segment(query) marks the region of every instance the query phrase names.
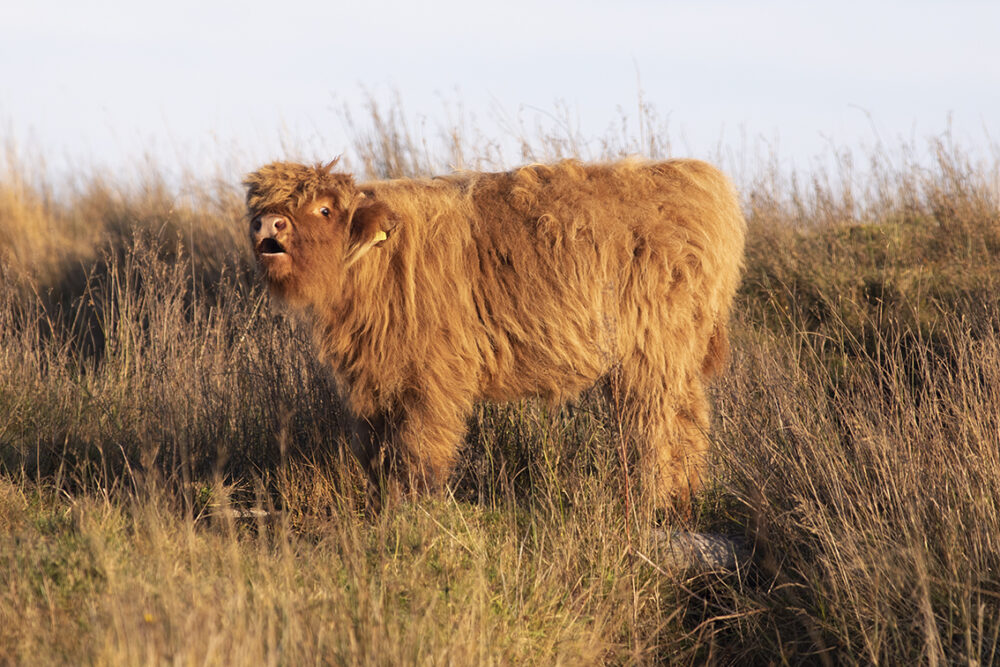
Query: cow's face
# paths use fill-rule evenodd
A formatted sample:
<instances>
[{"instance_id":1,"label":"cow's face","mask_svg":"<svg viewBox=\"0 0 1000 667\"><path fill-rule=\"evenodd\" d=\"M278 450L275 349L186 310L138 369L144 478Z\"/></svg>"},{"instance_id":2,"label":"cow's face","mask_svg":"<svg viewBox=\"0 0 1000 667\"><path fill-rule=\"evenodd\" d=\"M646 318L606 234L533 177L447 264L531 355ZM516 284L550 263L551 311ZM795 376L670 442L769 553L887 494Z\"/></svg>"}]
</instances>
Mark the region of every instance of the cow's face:
<instances>
[{"instance_id":1,"label":"cow's face","mask_svg":"<svg viewBox=\"0 0 1000 667\"><path fill-rule=\"evenodd\" d=\"M272 286L278 288L285 287L308 272L317 245L332 246L337 244L339 233L333 219L336 209L332 197L321 196L294 210L276 208L251 216L250 229L251 240L258 263L264 277Z\"/></svg>"},{"instance_id":2,"label":"cow's face","mask_svg":"<svg viewBox=\"0 0 1000 667\"><path fill-rule=\"evenodd\" d=\"M330 298L340 289L345 273L371 250L384 244L396 225L388 207L351 187L321 193L295 208L276 206L250 216L250 236L259 267L272 292L288 300Z\"/></svg>"}]
</instances>

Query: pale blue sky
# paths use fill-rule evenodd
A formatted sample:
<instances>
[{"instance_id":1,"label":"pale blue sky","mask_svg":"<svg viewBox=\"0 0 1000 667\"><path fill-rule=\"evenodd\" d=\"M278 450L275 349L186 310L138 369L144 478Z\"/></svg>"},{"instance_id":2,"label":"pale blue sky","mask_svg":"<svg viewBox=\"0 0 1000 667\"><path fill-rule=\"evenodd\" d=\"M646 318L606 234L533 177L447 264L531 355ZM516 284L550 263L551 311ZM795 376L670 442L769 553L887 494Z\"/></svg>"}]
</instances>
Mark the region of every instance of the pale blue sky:
<instances>
[{"instance_id":1,"label":"pale blue sky","mask_svg":"<svg viewBox=\"0 0 1000 667\"><path fill-rule=\"evenodd\" d=\"M673 152L710 157L720 143L735 151L742 140L777 139L780 156L801 166L830 147L872 144L877 135L889 142L941 135L951 125L959 140L975 146L1000 135L1000 2L876 2L594 1L416 2L221 2L182 0L152 2L5 0L0 8L0 133L23 149L41 154L56 171L96 164L123 170L145 155L163 165L183 164L196 170L241 169L284 154L290 145L316 159L343 152L349 141L337 108L354 104L360 118L365 87L384 100L397 91L412 118L426 118L431 131L460 105L486 136L509 142L496 118L519 117L530 126L561 102L569 107L583 137L597 138L619 121L622 108L634 124L640 79L645 98L668 122Z\"/></svg>"}]
</instances>

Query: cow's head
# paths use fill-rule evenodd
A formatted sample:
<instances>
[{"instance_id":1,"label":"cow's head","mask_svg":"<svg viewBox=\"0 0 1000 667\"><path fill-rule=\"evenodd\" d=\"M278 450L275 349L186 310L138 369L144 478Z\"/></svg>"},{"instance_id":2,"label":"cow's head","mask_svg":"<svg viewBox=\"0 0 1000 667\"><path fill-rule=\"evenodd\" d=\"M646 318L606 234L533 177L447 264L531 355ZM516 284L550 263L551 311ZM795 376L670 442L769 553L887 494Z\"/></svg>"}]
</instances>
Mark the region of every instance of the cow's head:
<instances>
[{"instance_id":1,"label":"cow's head","mask_svg":"<svg viewBox=\"0 0 1000 667\"><path fill-rule=\"evenodd\" d=\"M388 206L360 192L349 174L331 172L335 161L328 164L311 167L295 163L277 162L265 166L245 178L250 237L259 266L272 291L286 299L305 298L310 287L321 287L325 290L338 289L347 270L373 249L385 244L397 224Z\"/></svg>"}]
</instances>

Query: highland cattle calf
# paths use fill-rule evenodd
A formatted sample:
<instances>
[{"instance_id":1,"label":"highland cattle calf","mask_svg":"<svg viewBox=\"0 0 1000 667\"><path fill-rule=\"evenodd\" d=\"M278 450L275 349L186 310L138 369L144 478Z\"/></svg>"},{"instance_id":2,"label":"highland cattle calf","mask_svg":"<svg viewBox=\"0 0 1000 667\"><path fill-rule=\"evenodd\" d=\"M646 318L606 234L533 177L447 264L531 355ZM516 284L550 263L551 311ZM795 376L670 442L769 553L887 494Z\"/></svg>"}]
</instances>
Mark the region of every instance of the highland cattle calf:
<instances>
[{"instance_id":1,"label":"highland cattle calf","mask_svg":"<svg viewBox=\"0 0 1000 667\"><path fill-rule=\"evenodd\" d=\"M445 177L362 182L326 166L276 162L246 176L250 235L261 272L272 293L309 324L318 354L331 369L355 425L351 446L377 493L389 478L411 490L439 489L446 483L475 403L535 396L554 402L572 398L595 383L612 379L638 450L643 486L661 504L685 499L699 486L708 447L709 409L702 380L721 366L728 351L727 322L741 271L746 226L733 187L715 167L693 160L585 164L575 161L527 166L503 173L462 173Z\"/></svg>"}]
</instances>

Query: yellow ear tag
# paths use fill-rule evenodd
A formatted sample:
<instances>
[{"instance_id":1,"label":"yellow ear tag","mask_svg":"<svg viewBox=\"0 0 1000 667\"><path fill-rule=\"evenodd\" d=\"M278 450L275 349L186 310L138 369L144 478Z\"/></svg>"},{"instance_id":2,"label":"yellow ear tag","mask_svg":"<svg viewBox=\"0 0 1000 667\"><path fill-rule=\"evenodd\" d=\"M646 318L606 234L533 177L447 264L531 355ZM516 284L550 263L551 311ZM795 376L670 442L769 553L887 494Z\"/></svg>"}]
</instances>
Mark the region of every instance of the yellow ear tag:
<instances>
[{"instance_id":1,"label":"yellow ear tag","mask_svg":"<svg viewBox=\"0 0 1000 667\"><path fill-rule=\"evenodd\" d=\"M388 236L385 232L380 230L376 234L374 238L374 243L378 243L387 240Z\"/></svg>"}]
</instances>

